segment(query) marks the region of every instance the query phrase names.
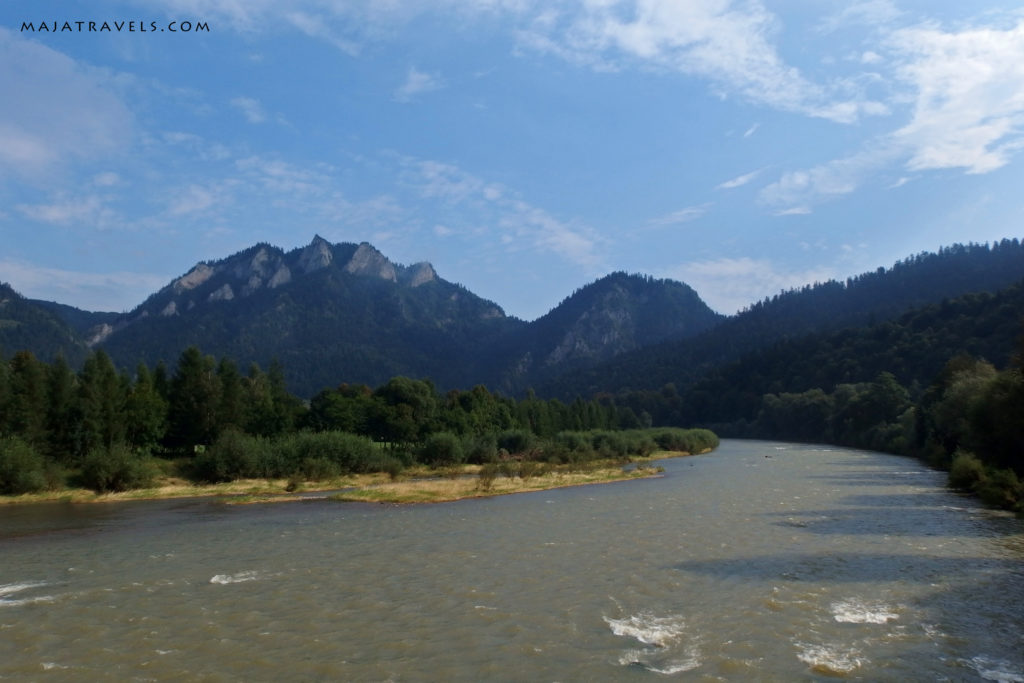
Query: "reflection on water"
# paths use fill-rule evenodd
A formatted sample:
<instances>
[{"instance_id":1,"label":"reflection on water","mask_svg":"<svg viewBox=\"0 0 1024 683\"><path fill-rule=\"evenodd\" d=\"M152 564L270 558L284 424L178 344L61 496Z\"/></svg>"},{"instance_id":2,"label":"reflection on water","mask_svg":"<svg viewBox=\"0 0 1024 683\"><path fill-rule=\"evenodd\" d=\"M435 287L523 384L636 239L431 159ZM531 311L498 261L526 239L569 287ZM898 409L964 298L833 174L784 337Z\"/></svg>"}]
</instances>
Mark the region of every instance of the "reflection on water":
<instances>
[{"instance_id":1,"label":"reflection on water","mask_svg":"<svg viewBox=\"0 0 1024 683\"><path fill-rule=\"evenodd\" d=\"M631 680L671 678L707 680L807 680L836 676L859 680L1024 680L1024 524L942 489L942 476L906 459L865 452L761 442L726 441L715 454L666 462L664 478L417 507L311 502L230 507L202 500L81 506L67 504L0 509L0 676L24 680L167 680Z\"/></svg>"}]
</instances>

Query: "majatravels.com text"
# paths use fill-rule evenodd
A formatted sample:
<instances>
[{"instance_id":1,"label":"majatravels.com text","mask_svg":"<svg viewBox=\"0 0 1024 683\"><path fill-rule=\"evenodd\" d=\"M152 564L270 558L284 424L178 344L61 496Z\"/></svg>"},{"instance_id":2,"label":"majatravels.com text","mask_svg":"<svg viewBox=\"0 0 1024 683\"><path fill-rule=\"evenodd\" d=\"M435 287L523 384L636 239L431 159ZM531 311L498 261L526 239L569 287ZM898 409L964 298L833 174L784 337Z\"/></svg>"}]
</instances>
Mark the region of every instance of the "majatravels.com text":
<instances>
[{"instance_id":1,"label":"majatravels.com text","mask_svg":"<svg viewBox=\"0 0 1024 683\"><path fill-rule=\"evenodd\" d=\"M202 21L173 21L164 23L155 21L97 21L75 20L77 21L21 22L21 32L47 33L80 32L121 32L142 33L177 32L210 32L209 23Z\"/></svg>"}]
</instances>

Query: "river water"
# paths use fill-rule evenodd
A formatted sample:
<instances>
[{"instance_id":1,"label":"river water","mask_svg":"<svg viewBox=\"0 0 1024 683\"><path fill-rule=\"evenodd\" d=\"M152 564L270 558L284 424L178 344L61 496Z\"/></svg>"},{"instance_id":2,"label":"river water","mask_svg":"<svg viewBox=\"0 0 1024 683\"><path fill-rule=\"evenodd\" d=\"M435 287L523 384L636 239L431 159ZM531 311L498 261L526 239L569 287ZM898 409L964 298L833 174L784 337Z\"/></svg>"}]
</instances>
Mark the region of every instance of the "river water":
<instances>
[{"instance_id":1,"label":"river water","mask_svg":"<svg viewBox=\"0 0 1024 683\"><path fill-rule=\"evenodd\" d=\"M312 501L235 507L197 499L100 505L59 504L0 508L0 679L74 681L317 681L587 681L730 680L796 681L843 677L854 680L1024 680L1024 523L943 489L943 476L909 459L869 452L769 442L727 441L713 454L667 461L663 478L414 507Z\"/></svg>"}]
</instances>

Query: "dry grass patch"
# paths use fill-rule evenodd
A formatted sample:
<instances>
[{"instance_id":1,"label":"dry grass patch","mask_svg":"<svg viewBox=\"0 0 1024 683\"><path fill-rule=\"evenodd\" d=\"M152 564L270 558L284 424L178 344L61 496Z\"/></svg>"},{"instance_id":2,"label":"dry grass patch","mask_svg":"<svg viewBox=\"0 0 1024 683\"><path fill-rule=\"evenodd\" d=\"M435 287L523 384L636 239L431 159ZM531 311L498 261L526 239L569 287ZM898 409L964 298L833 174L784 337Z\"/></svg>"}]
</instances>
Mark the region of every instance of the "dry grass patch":
<instances>
[{"instance_id":1,"label":"dry grass patch","mask_svg":"<svg viewBox=\"0 0 1024 683\"><path fill-rule=\"evenodd\" d=\"M469 498L485 497L582 485L604 483L657 476L658 472L653 469L635 469L627 472L618 467L608 467L585 472L572 472L556 471L526 479L503 477L497 477L486 490L482 489L477 476L458 479L437 478L392 482L342 492L330 497L335 500L352 502L415 503L447 502Z\"/></svg>"}]
</instances>

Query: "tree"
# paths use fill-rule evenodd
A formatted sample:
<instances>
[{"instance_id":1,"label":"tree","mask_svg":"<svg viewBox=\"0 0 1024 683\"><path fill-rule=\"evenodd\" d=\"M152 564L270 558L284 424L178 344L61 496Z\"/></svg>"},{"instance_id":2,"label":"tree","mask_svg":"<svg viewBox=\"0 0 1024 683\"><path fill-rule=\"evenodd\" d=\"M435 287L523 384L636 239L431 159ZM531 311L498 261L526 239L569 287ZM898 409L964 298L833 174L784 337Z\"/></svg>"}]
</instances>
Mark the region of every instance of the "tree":
<instances>
[{"instance_id":1,"label":"tree","mask_svg":"<svg viewBox=\"0 0 1024 683\"><path fill-rule=\"evenodd\" d=\"M432 384L424 380L415 380L401 376L393 378L373 392L378 401L372 421L371 428L377 438L386 441L403 444L415 442L432 429L437 410L437 399Z\"/></svg>"},{"instance_id":2,"label":"tree","mask_svg":"<svg viewBox=\"0 0 1024 683\"><path fill-rule=\"evenodd\" d=\"M13 434L19 435L34 448L43 448L46 444L46 409L47 401L44 364L38 362L30 351L18 351L11 360L9 378L10 396L7 413L8 427Z\"/></svg>"},{"instance_id":3,"label":"tree","mask_svg":"<svg viewBox=\"0 0 1024 683\"><path fill-rule=\"evenodd\" d=\"M125 415L126 393L116 370L109 356L102 349L92 353L86 360L79 376L78 389L78 403L79 415L77 441L77 454L81 456L97 448L110 449L116 443L122 442L125 437Z\"/></svg>"},{"instance_id":4,"label":"tree","mask_svg":"<svg viewBox=\"0 0 1024 683\"><path fill-rule=\"evenodd\" d=\"M171 446L189 452L194 452L195 446L212 444L218 435L217 412L220 395L220 389L214 366L214 359L209 356L203 356L197 348L192 345L182 353L171 381L168 411L168 441Z\"/></svg>"},{"instance_id":5,"label":"tree","mask_svg":"<svg viewBox=\"0 0 1024 683\"><path fill-rule=\"evenodd\" d=\"M132 387L126 403L126 435L129 443L139 452L151 452L166 435L168 405L157 389L153 377L146 366L140 363L137 368L135 381Z\"/></svg>"},{"instance_id":6,"label":"tree","mask_svg":"<svg viewBox=\"0 0 1024 683\"><path fill-rule=\"evenodd\" d=\"M217 411L217 419L219 431L230 427L243 428L247 422L247 411L246 398L241 375L238 371L236 364L226 357L222 357L218 363L216 372L220 390Z\"/></svg>"},{"instance_id":7,"label":"tree","mask_svg":"<svg viewBox=\"0 0 1024 683\"><path fill-rule=\"evenodd\" d=\"M76 377L61 354L46 370L47 394L46 424L48 435L48 454L56 460L67 462L72 458L75 452L75 441Z\"/></svg>"}]
</instances>

